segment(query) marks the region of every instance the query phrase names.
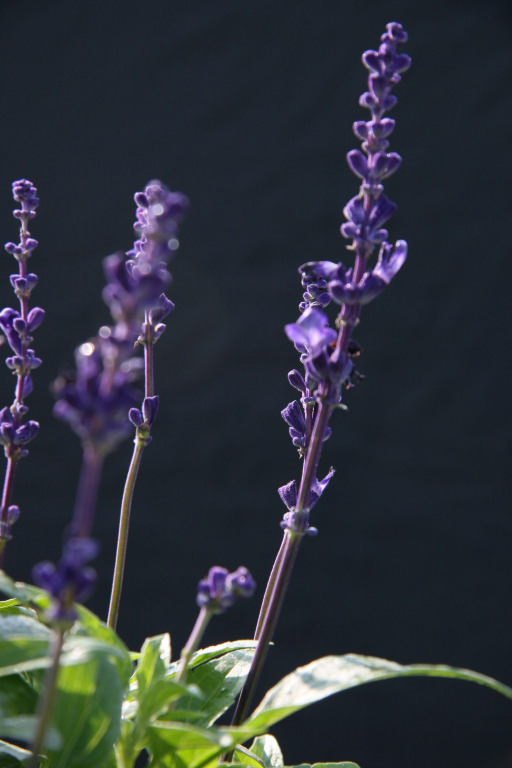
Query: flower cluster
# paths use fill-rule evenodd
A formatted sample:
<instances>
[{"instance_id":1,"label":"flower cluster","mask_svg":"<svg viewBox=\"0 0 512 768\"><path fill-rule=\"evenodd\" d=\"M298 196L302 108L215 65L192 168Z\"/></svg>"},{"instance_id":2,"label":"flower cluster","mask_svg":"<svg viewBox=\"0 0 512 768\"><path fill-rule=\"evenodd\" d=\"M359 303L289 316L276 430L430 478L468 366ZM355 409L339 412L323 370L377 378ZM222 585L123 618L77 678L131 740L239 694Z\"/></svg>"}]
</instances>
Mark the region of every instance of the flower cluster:
<instances>
[{"instance_id":1,"label":"flower cluster","mask_svg":"<svg viewBox=\"0 0 512 768\"><path fill-rule=\"evenodd\" d=\"M196 603L201 608L206 608L209 613L221 613L234 604L238 599L251 597L255 589L255 583L247 568L241 566L235 571L230 573L227 569L219 566L213 566L209 571L207 577L199 582Z\"/></svg>"},{"instance_id":2,"label":"flower cluster","mask_svg":"<svg viewBox=\"0 0 512 768\"><path fill-rule=\"evenodd\" d=\"M39 424L32 420L25 421L28 410L24 400L31 392L33 387L31 374L42 362L31 347L33 340L32 334L44 319L44 310L39 307L29 308L29 300L38 280L36 274L29 272L26 263L39 243L29 235L28 222L35 217L39 201L36 188L30 181L23 179L14 182L12 186L13 198L20 207L14 210L13 215L20 223L20 238L18 243L7 242L4 249L18 261L18 272L10 276L11 285L19 303L19 309L5 307L0 312L0 328L13 354L6 358L6 365L16 377L16 383L13 404L0 409L0 439L8 463L5 475L2 506L0 512L0 557L5 541L11 538L11 527L19 515L18 506L10 504L13 487L14 468L19 460L28 454L27 445L38 432Z\"/></svg>"}]
</instances>

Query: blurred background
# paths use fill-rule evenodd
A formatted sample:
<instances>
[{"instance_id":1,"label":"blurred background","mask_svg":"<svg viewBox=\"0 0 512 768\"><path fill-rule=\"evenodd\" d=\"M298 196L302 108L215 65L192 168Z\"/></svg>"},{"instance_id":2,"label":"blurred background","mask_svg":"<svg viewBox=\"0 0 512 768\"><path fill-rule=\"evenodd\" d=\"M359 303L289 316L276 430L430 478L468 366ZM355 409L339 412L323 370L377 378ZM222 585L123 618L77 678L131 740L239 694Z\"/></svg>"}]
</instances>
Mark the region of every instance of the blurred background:
<instances>
[{"instance_id":1,"label":"blurred background","mask_svg":"<svg viewBox=\"0 0 512 768\"><path fill-rule=\"evenodd\" d=\"M133 194L155 176L191 197L169 293L177 307L157 348L156 381L162 403L137 488L119 633L136 650L146 635L170 631L176 657L195 620L195 586L211 565L248 566L258 582L258 596L212 623L205 643L251 636L267 576L280 541L283 508L275 490L299 474L299 463L279 412L294 396L285 376L298 359L282 328L297 318L301 290L296 268L308 259L348 260L339 231L343 207L358 187L343 158L356 144L350 124L367 116L357 105L366 82L361 51L377 47L386 22L397 19L407 28L413 65L397 89L396 126L391 145L405 160L385 190L400 208L389 224L390 238L409 240L408 263L383 296L365 309L356 337L364 348L359 367L367 378L345 398L350 411L336 415L321 467L338 471L312 517L320 536L304 541L259 694L295 667L325 654L359 652L400 661L443 663L472 668L512 684L511 441L511 346L510 342L512 119L512 14L509 2L466 0L293 0L153 0L143 5L137 0L1 0L0 9L0 229L4 241L17 239L10 184L23 176L37 184L42 202L31 232L40 242L30 266L41 278L32 300L48 312L34 343L45 364L35 373L29 415L42 423L29 457L19 468L15 500L23 510L4 563L9 574L28 581L35 561L59 558L63 531L71 516L80 460L80 445L66 425L52 418L51 381L73 361L73 349L110 319L101 297L103 256L132 244ZM329 699L276 727L287 763L352 760L367 768L503 768L512 765L512 707L495 693L466 683L412 679L366 686ZM120 497L132 446L128 440L106 466L95 528L103 550L97 562L99 584L89 606L106 617ZM0 305L14 304L8 278L15 264L6 253L0 271ZM0 380L1 406L12 401L12 381L6 369Z\"/></svg>"}]
</instances>

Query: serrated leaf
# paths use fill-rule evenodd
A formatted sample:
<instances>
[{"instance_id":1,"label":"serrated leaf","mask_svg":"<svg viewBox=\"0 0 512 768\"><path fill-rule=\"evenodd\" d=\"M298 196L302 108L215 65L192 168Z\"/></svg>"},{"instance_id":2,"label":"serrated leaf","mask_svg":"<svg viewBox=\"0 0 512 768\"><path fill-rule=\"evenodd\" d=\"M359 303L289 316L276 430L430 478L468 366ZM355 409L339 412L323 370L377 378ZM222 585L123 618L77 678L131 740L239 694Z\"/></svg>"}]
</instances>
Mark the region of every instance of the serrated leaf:
<instances>
[{"instance_id":1,"label":"serrated leaf","mask_svg":"<svg viewBox=\"0 0 512 768\"><path fill-rule=\"evenodd\" d=\"M189 710L194 713L195 722L201 725L206 726L213 724L234 702L244 683L249 670L253 655L253 648L244 648L223 653L220 657L213 657L190 670L188 677L189 683L196 685L202 693L202 700L198 703L197 699L187 696L180 698L177 704L180 710Z\"/></svg>"},{"instance_id":2,"label":"serrated leaf","mask_svg":"<svg viewBox=\"0 0 512 768\"><path fill-rule=\"evenodd\" d=\"M353 687L376 681L403 677L420 676L460 679L486 686L512 699L512 689L494 679L470 670L440 665L417 664L403 665L383 659L353 654L339 656L327 656L295 670L267 692L259 706L245 723L241 726L241 730L249 729L256 733L262 731L296 711L334 694Z\"/></svg>"}]
</instances>

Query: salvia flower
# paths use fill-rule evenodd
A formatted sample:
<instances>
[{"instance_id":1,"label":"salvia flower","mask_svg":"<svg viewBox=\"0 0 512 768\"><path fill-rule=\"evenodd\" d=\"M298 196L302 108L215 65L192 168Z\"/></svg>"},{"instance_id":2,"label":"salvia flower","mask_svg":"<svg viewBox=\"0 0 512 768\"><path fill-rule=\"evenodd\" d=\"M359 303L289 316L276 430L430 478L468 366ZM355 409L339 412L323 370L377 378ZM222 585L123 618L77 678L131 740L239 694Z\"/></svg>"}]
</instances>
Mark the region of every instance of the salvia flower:
<instances>
[{"instance_id":1,"label":"salvia flower","mask_svg":"<svg viewBox=\"0 0 512 768\"><path fill-rule=\"evenodd\" d=\"M36 564L33 569L33 579L36 584L50 593L52 600L52 606L47 617L53 622L67 624L73 623L77 617L75 602L83 602L91 593L96 580L96 572L86 564L97 556L99 548L97 542L87 537L70 539L64 546L61 558L57 566L47 561Z\"/></svg>"},{"instance_id":2,"label":"salvia flower","mask_svg":"<svg viewBox=\"0 0 512 768\"><path fill-rule=\"evenodd\" d=\"M227 569L219 566L213 566L209 571L207 577L199 581L196 602L200 608L205 608L211 613L221 613L234 604L238 599L251 597L255 589L255 583L248 569L242 566L235 571L230 573Z\"/></svg>"},{"instance_id":3,"label":"salvia flower","mask_svg":"<svg viewBox=\"0 0 512 768\"><path fill-rule=\"evenodd\" d=\"M378 51L368 50L361 57L368 72L368 87L358 102L370 112L370 119L353 123L354 134L361 140L361 149L351 150L347 155L348 166L360 180L359 193L346 204L344 211L346 221L341 227L341 234L352 242L346 247L355 254L354 265L350 267L330 261L307 262L299 268L304 293L300 305L301 314L297 321L285 326L285 332L299 353L304 369L304 376L294 369L288 374L290 384L301 393L301 400L290 403L281 413L289 428L290 437L304 459L299 509L296 513L298 491L295 480L278 490L288 510L281 525L288 531L304 525L303 513L311 508L323 491L332 474L319 481L316 472L323 441L330 435L329 418L333 407L344 408L341 397L342 387L350 388L364 377L354 368L353 359L360 354L360 347L352 338L352 333L359 320L361 308L379 295L399 271L407 258L407 243L400 239L393 245L387 242L388 232L385 226L397 206L383 194L383 182L397 170L401 162L401 156L389 150L389 138L396 122L385 115L397 103L392 91L410 65L410 58L397 50L407 39L407 34L399 23L387 23ZM326 312L332 301L340 307L333 328ZM368 262L377 247L378 255L373 266Z\"/></svg>"}]
</instances>

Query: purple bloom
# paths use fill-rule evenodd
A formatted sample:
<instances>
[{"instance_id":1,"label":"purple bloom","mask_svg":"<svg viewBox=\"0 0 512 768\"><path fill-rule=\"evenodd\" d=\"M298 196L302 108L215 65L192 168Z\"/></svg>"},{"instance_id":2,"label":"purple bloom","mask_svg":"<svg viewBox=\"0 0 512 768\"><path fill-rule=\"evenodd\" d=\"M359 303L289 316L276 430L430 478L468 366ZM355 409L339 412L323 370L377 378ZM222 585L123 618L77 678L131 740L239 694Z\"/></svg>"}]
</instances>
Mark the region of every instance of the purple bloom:
<instances>
[{"instance_id":1,"label":"purple bloom","mask_svg":"<svg viewBox=\"0 0 512 768\"><path fill-rule=\"evenodd\" d=\"M368 303L381 293L386 286L397 273L405 262L407 255L407 243L402 240L398 240L394 247L387 243L382 244L376 266L371 270L366 270L356 284L352 280L353 269L347 269L340 263L328 283L328 291L333 300L339 304L358 305L363 305Z\"/></svg>"},{"instance_id":2,"label":"purple bloom","mask_svg":"<svg viewBox=\"0 0 512 768\"><path fill-rule=\"evenodd\" d=\"M309 496L308 510L311 510L325 490L335 472L332 467L322 480L314 479ZM294 511L297 503L297 485L295 480L292 481L277 489L281 499L289 511Z\"/></svg>"},{"instance_id":3,"label":"purple bloom","mask_svg":"<svg viewBox=\"0 0 512 768\"><path fill-rule=\"evenodd\" d=\"M289 432L293 445L300 449L304 449L306 446L306 423L302 408L298 402L299 401L291 401L281 412L282 417L289 427Z\"/></svg>"},{"instance_id":4,"label":"purple bloom","mask_svg":"<svg viewBox=\"0 0 512 768\"><path fill-rule=\"evenodd\" d=\"M247 568L241 566L235 571L231 573L225 568L218 566L213 566L209 571L207 577L199 582L196 603L201 608L205 607L212 613L221 613L231 606L240 598L251 597L255 589L255 583Z\"/></svg>"},{"instance_id":5,"label":"purple bloom","mask_svg":"<svg viewBox=\"0 0 512 768\"><path fill-rule=\"evenodd\" d=\"M85 564L97 556L99 547L95 541L89 538L75 538L68 541L64 546L61 558L57 566L49 562L42 562L34 566L33 573L34 582L39 586L49 592L53 599L49 617L54 622L72 623L78 617L74 606L74 602L83 602L91 593L95 583L96 572Z\"/></svg>"},{"instance_id":6,"label":"purple bloom","mask_svg":"<svg viewBox=\"0 0 512 768\"><path fill-rule=\"evenodd\" d=\"M322 311L315 309L309 308L305 310L296 323L285 325L285 331L288 337L294 344L296 348L300 353L305 354L310 358L315 358L320 354L331 344L336 341L337 335L336 330L329 328L329 321L326 315Z\"/></svg>"}]
</instances>

